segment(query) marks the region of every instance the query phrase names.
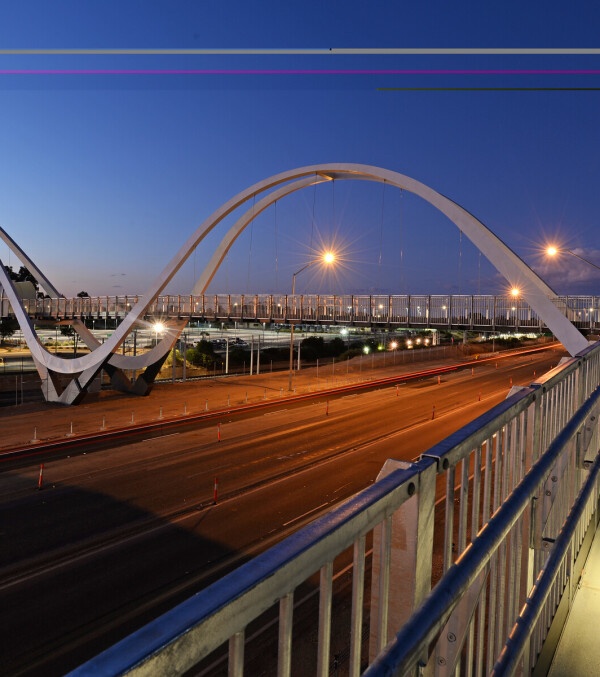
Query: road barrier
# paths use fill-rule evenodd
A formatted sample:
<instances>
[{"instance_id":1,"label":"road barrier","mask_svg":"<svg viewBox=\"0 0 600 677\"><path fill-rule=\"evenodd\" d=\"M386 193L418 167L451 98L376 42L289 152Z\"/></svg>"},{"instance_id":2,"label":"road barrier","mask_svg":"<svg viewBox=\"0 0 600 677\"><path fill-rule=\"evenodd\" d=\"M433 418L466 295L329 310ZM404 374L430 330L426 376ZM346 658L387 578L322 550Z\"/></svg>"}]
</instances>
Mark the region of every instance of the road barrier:
<instances>
[{"instance_id":1,"label":"road barrier","mask_svg":"<svg viewBox=\"0 0 600 677\"><path fill-rule=\"evenodd\" d=\"M334 559L352 549L352 611L347 643L348 674L370 676L414 674L417 669L426 675L482 674L508 675L518 669L527 675L536 664L547 664L563 622L598 521L600 378L600 343L595 343L422 454L417 462L387 461L376 483L75 670L71 675L122 674L182 674L225 644L229 644L229 675L243 675L246 627L274 604L279 606L278 675L289 676L292 662L294 591L318 572L319 610L314 619L317 638L315 673L322 677L341 659L331 655L331 619L336 617L333 571ZM366 543L372 539L372 589L365 589ZM365 594L369 608L368 657L363 637ZM436 502L436 485L446 484L442 503Z\"/></svg>"}]
</instances>

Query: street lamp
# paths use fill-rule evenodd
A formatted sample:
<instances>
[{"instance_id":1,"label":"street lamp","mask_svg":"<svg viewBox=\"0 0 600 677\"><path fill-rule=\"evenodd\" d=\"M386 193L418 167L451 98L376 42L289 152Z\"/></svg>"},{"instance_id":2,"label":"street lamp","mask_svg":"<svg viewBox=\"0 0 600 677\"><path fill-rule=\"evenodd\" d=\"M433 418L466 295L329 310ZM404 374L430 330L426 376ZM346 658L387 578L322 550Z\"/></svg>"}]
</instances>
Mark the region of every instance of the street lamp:
<instances>
[{"instance_id":1,"label":"street lamp","mask_svg":"<svg viewBox=\"0 0 600 677\"><path fill-rule=\"evenodd\" d=\"M160 322L156 322L153 326L153 328L155 335L155 345L159 344L158 343L158 334L162 333L165 329L164 325Z\"/></svg>"},{"instance_id":2,"label":"street lamp","mask_svg":"<svg viewBox=\"0 0 600 677\"><path fill-rule=\"evenodd\" d=\"M394 366L396 362L396 353L398 346L398 342L394 340L390 343L390 347L393 352L394 358Z\"/></svg>"},{"instance_id":3,"label":"street lamp","mask_svg":"<svg viewBox=\"0 0 600 677\"><path fill-rule=\"evenodd\" d=\"M555 246L550 246L546 248L546 253L551 257L555 256L560 253L566 253L570 254L600 271L600 266L597 265L588 260L572 251L568 249L559 248Z\"/></svg>"},{"instance_id":4,"label":"street lamp","mask_svg":"<svg viewBox=\"0 0 600 677\"><path fill-rule=\"evenodd\" d=\"M311 261L293 274L292 287L292 297L295 297L295 288L296 276L298 275L309 267L317 263L321 263L332 264L335 260L335 254L329 251L325 253L322 257ZM292 320L290 317L290 356L289 379L288 389L291 393L292 387L293 363L293 345L294 325Z\"/></svg>"}]
</instances>

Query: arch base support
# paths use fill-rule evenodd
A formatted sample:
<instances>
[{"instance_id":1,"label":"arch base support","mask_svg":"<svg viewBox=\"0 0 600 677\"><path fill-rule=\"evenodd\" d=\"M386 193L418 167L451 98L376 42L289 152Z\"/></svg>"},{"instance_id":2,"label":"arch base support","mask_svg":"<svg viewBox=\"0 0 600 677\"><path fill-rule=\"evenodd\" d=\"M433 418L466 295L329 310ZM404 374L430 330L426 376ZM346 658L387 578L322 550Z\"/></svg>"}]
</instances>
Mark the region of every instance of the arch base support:
<instances>
[{"instance_id":1,"label":"arch base support","mask_svg":"<svg viewBox=\"0 0 600 677\"><path fill-rule=\"evenodd\" d=\"M134 382L127 376L124 370L111 364L113 356L102 362L72 377L65 386L64 381L64 375L60 375L46 367L43 363L33 357L41 382L41 390L46 401L61 404L67 406L79 404L87 393L95 389L100 390L101 384L96 380L102 370L106 371L111 380L111 385L114 390L138 396L146 396L150 394L157 376L186 323L182 322L178 327L171 341L163 341L160 345L160 353L157 359L147 366Z\"/></svg>"}]
</instances>

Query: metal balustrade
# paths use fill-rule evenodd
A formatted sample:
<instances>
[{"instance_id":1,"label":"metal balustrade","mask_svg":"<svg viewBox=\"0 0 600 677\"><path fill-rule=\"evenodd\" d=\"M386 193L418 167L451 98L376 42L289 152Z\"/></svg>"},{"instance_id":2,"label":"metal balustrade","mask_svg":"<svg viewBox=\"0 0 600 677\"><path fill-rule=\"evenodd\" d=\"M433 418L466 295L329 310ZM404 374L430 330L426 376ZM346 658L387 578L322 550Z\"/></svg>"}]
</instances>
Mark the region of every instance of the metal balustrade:
<instances>
[{"instance_id":1,"label":"metal balustrade","mask_svg":"<svg viewBox=\"0 0 600 677\"><path fill-rule=\"evenodd\" d=\"M315 675L328 675L331 663L330 632L336 616L333 580L335 559L350 548L352 552L352 613L348 637L349 675L389 675L422 674L453 675L458 667L467 675L510 674L523 663L524 674L544 656L546 638L561 605L568 604L597 519L600 392L600 342L562 364L421 455L417 463L388 462L376 483L74 671L72 675L121 674L180 674L228 643L229 675L243 675L246 628L275 604L279 610L277 675L287 676L291 673L294 601L297 588L316 572L319 576L319 609L313 620L319 631ZM365 587L365 569L371 561L371 591ZM370 629L368 656L363 638L367 617ZM445 485L445 498L436 504L436 486ZM370 561L366 549L372 543Z\"/></svg>"},{"instance_id":2,"label":"metal balustrade","mask_svg":"<svg viewBox=\"0 0 600 677\"><path fill-rule=\"evenodd\" d=\"M147 316L157 318L182 317L212 321L298 322L311 323L448 328L457 327L485 331L510 330L530 330L539 331L545 328L537 314L522 300L504 296L474 295L294 295L266 295L217 294L198 296L159 296L148 309ZM100 319L123 318L138 300L137 295L111 297L73 298L24 300L24 306L29 315L36 318L66 319L75 317ZM553 300L559 309L576 325L591 331L600 329L600 297L584 296L557 296ZM9 304L5 299L0 305L1 316L9 315Z\"/></svg>"},{"instance_id":3,"label":"metal balustrade","mask_svg":"<svg viewBox=\"0 0 600 677\"><path fill-rule=\"evenodd\" d=\"M523 418L524 411L503 427L502 452L486 459L483 501L491 500L493 513L466 549L459 534L458 552L462 555L411 618L365 673L369 677L392 674L403 675L420 664L426 674L453 674L456 668L463 668L467 674L513 674L517 668L528 675L543 654L546 639L564 594L566 603L572 599L572 589L577 583L574 564L586 535L593 536L597 522L599 445L598 414L600 410L598 351L596 347L577 371L565 370L563 378L550 377L520 398L525 402L534 396L528 417ZM480 496L477 463L469 486L474 496ZM471 500L472 519L480 502ZM533 432L526 429L527 418L533 420ZM462 473L460 489L464 489L467 475ZM463 534L469 516L463 516L462 526ZM478 524L477 518L470 526L473 532ZM584 403L573 413L583 397ZM532 465L528 470L530 449ZM460 500L461 508L469 502Z\"/></svg>"}]
</instances>

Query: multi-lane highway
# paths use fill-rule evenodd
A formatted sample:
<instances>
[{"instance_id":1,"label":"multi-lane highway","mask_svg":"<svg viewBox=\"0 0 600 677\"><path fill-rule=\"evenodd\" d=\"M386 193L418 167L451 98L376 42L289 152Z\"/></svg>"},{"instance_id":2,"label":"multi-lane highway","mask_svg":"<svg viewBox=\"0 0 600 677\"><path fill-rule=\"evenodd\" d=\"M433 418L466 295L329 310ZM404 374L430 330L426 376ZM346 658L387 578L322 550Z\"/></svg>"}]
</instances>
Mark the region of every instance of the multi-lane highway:
<instances>
[{"instance_id":1,"label":"multi-lane highway","mask_svg":"<svg viewBox=\"0 0 600 677\"><path fill-rule=\"evenodd\" d=\"M120 443L118 439L98 452L68 454L44 463L44 490L37 491L39 464L0 473L2 546L0 550L3 669L8 674L61 674L255 554L374 481L386 458L412 460L439 440L502 400L512 384L526 384L558 361L558 354L553 351L524 355L478 366L473 375L469 369L421 379L366 392L355 392L333 399L306 400L300 405L285 404L238 419L234 413L222 421L220 443L215 425L167 430L165 435ZM215 476L218 480L218 504L213 506Z\"/></svg>"}]
</instances>

